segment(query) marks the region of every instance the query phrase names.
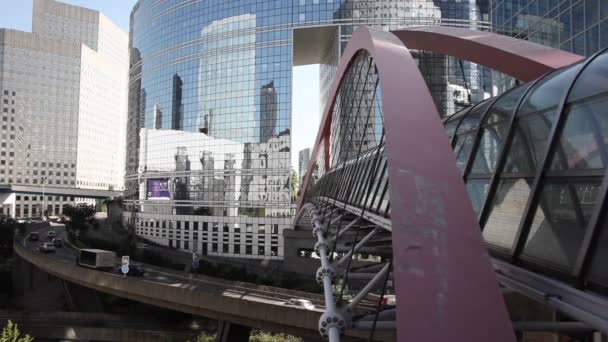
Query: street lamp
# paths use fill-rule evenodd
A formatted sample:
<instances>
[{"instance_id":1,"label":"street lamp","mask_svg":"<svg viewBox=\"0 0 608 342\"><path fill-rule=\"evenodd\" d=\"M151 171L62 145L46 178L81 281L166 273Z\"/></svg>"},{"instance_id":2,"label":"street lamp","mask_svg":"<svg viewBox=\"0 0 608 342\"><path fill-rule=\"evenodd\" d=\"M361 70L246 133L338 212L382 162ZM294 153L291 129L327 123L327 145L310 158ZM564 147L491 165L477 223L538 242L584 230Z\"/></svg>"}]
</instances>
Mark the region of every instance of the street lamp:
<instances>
[{"instance_id":1,"label":"street lamp","mask_svg":"<svg viewBox=\"0 0 608 342\"><path fill-rule=\"evenodd\" d=\"M41 180L43 189L42 193L43 201L42 215L43 219L44 220L46 216L45 214L46 208L46 198L45 193L46 177L42 177Z\"/></svg>"}]
</instances>

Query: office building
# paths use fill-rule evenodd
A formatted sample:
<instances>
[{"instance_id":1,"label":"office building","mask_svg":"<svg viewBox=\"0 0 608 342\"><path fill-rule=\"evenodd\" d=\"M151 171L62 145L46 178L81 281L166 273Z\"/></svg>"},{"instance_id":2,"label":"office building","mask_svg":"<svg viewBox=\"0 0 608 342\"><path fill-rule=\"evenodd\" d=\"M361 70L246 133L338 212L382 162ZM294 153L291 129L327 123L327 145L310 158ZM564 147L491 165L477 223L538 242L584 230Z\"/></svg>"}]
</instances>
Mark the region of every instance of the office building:
<instances>
[{"instance_id":1,"label":"office building","mask_svg":"<svg viewBox=\"0 0 608 342\"><path fill-rule=\"evenodd\" d=\"M563 1L555 0L541 1L527 0L521 1L505 0L493 1L492 20L494 30L499 33L557 48L585 56L589 56L603 48L608 47L608 2L603 0L571 1Z\"/></svg>"},{"instance_id":2,"label":"office building","mask_svg":"<svg viewBox=\"0 0 608 342\"><path fill-rule=\"evenodd\" d=\"M302 187L304 178L307 170L310 159L310 148L307 148L300 151L299 152L298 167L298 171L299 181L300 187Z\"/></svg>"},{"instance_id":3,"label":"office building","mask_svg":"<svg viewBox=\"0 0 608 342\"><path fill-rule=\"evenodd\" d=\"M291 118L292 68L299 65L320 63L321 101L326 99L339 59L354 28L359 25L368 25L385 31L416 25L452 25L477 29L489 29L489 1L371 0L332 0L244 1L224 0L159 2L140 0L131 11L130 48L131 64L129 90L128 147L126 165L125 220L136 225L138 234L161 244L217 256L265 259L283 259L283 230L291 227L292 208L290 194ZM488 96L491 91L490 74L473 64L442 56L421 53L416 55L443 116ZM357 123L356 134L367 138L371 147L380 136L373 127L382 127L375 123Z\"/></svg>"},{"instance_id":4,"label":"office building","mask_svg":"<svg viewBox=\"0 0 608 342\"><path fill-rule=\"evenodd\" d=\"M34 0L32 33L0 28L0 104L2 119L0 158L0 184L2 191L0 197L3 213L18 217L42 216L44 206L50 214L60 215L63 204L89 200L109 195L124 188L124 153L126 137L128 50L128 36L102 14L96 11L51 0Z\"/></svg>"}]
</instances>

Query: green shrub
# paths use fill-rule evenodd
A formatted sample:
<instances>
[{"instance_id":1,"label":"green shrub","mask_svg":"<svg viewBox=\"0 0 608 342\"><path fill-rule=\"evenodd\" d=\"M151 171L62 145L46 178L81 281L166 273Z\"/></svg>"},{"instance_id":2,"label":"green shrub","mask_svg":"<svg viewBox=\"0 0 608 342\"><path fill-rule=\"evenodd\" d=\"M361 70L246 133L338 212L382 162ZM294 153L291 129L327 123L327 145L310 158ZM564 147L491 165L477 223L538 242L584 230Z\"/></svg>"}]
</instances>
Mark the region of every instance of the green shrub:
<instances>
[{"instance_id":1,"label":"green shrub","mask_svg":"<svg viewBox=\"0 0 608 342\"><path fill-rule=\"evenodd\" d=\"M13 322L9 320L7 325L2 331L0 338L0 342L32 342L33 338L26 334L24 337L22 337L17 325L13 323Z\"/></svg>"}]
</instances>

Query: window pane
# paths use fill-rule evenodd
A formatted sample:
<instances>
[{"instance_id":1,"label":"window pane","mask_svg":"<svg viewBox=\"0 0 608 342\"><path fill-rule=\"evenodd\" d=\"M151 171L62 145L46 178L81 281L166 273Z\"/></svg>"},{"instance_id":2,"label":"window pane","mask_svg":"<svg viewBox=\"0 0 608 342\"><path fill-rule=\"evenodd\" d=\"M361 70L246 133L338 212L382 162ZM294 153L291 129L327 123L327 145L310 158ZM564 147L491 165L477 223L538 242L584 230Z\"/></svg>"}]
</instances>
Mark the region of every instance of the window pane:
<instances>
[{"instance_id":1,"label":"window pane","mask_svg":"<svg viewBox=\"0 0 608 342\"><path fill-rule=\"evenodd\" d=\"M600 184L598 180L581 183L548 183L543 187L540 200L522 254L546 262L568 269L572 267L577 257L587 224L595 203Z\"/></svg>"},{"instance_id":2,"label":"window pane","mask_svg":"<svg viewBox=\"0 0 608 342\"><path fill-rule=\"evenodd\" d=\"M471 173L474 174L488 174L493 172L505 137L508 129L508 121L502 121L501 123L483 128L482 131L482 135L472 168Z\"/></svg>"},{"instance_id":3,"label":"window pane","mask_svg":"<svg viewBox=\"0 0 608 342\"><path fill-rule=\"evenodd\" d=\"M605 52L599 56L589 64L581 74L574 85L568 100L570 102L606 92L608 91L608 52ZM601 32L605 35L608 36L608 32Z\"/></svg>"},{"instance_id":4,"label":"window pane","mask_svg":"<svg viewBox=\"0 0 608 342\"><path fill-rule=\"evenodd\" d=\"M548 112L536 114L522 118L517 123L513 141L508 151L508 158L506 162L504 172L534 172L538 164L543 158L551 126L555 117L555 110L549 110Z\"/></svg>"},{"instance_id":5,"label":"window pane","mask_svg":"<svg viewBox=\"0 0 608 342\"><path fill-rule=\"evenodd\" d=\"M606 147L605 142L608 135L608 119L604 114L605 108L608 108L608 97L602 97L602 98L579 102L568 107L566 121L558 147L553 157L551 168L553 170L580 169L601 169L606 167L602 158L606 158Z\"/></svg>"},{"instance_id":6,"label":"window pane","mask_svg":"<svg viewBox=\"0 0 608 342\"><path fill-rule=\"evenodd\" d=\"M557 106L565 93L565 91L578 71L581 67L581 62L573 66L561 69L546 76L540 81L535 86L526 97L517 115L522 115L539 111L555 107Z\"/></svg>"},{"instance_id":7,"label":"window pane","mask_svg":"<svg viewBox=\"0 0 608 342\"><path fill-rule=\"evenodd\" d=\"M595 250L595 254L592 256L591 265L589 273L589 277L592 281L602 285L608 287L608 262L606 262L608 259L608 219L604 217L604 222L600 229L602 230L599 236Z\"/></svg>"},{"instance_id":8,"label":"window pane","mask_svg":"<svg viewBox=\"0 0 608 342\"><path fill-rule=\"evenodd\" d=\"M484 237L488 243L506 249L511 249L516 234L530 193L532 179L523 178L518 180L510 179L501 180L493 202L491 211L483 232Z\"/></svg>"},{"instance_id":9,"label":"window pane","mask_svg":"<svg viewBox=\"0 0 608 342\"><path fill-rule=\"evenodd\" d=\"M489 179L473 179L468 181L466 185L475 213L478 214L481 209L487 193L489 183Z\"/></svg>"},{"instance_id":10,"label":"window pane","mask_svg":"<svg viewBox=\"0 0 608 342\"><path fill-rule=\"evenodd\" d=\"M501 98L496 101L490 110L488 118L485 124L493 124L502 121L510 119L516 106L521 99L521 97L525 91L529 88L530 84L529 83L516 88L501 96Z\"/></svg>"},{"instance_id":11,"label":"window pane","mask_svg":"<svg viewBox=\"0 0 608 342\"><path fill-rule=\"evenodd\" d=\"M481 118L485 112L491 101L490 100L486 100L479 104L474 107L468 112L460 125L458 129L458 134L468 131L475 128L479 127Z\"/></svg>"},{"instance_id":12,"label":"window pane","mask_svg":"<svg viewBox=\"0 0 608 342\"><path fill-rule=\"evenodd\" d=\"M462 172L466 164L468 158L471 152L474 138L476 133L474 130L473 132L466 134L458 136L457 137L456 143L454 148L454 152L456 156L457 165Z\"/></svg>"}]
</instances>

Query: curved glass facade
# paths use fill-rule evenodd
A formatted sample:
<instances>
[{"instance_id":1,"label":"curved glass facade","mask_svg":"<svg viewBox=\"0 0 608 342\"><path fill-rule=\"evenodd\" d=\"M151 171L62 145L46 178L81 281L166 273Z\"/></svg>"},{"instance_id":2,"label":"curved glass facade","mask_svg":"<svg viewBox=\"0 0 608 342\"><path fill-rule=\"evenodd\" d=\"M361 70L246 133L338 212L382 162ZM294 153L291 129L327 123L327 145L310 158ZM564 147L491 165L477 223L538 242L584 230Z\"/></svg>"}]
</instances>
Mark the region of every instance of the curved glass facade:
<instances>
[{"instance_id":1,"label":"curved glass facade","mask_svg":"<svg viewBox=\"0 0 608 342\"><path fill-rule=\"evenodd\" d=\"M589 284L608 288L608 265L605 261L608 256L608 218L605 214L608 180L605 176L608 164L608 51L604 51L587 60L555 71L537 80L514 89L498 97L456 114L444 122L467 186L474 209L478 212L484 237L494 255L517 260L531 267Z\"/></svg>"},{"instance_id":2,"label":"curved glass facade","mask_svg":"<svg viewBox=\"0 0 608 342\"><path fill-rule=\"evenodd\" d=\"M136 225L138 234L162 244L213 255L281 259L283 255L282 230L290 227L292 211L290 192L291 131L299 128L291 126L292 67L296 63L294 30L330 26L335 29L326 46L311 46L320 51L322 89L328 89L340 54L355 26L363 24L382 29L397 29L412 25L454 25L480 29L488 27L488 1L424 0L381 1L339 0L205 0L140 0L131 13L131 57L126 188L127 221ZM446 111L453 110L455 103L467 103L465 92L485 92L481 83L482 70L467 62L458 64L460 69L446 76L446 68L454 67L445 57L429 58L420 55L427 80L439 103L451 102Z\"/></svg>"}]
</instances>

